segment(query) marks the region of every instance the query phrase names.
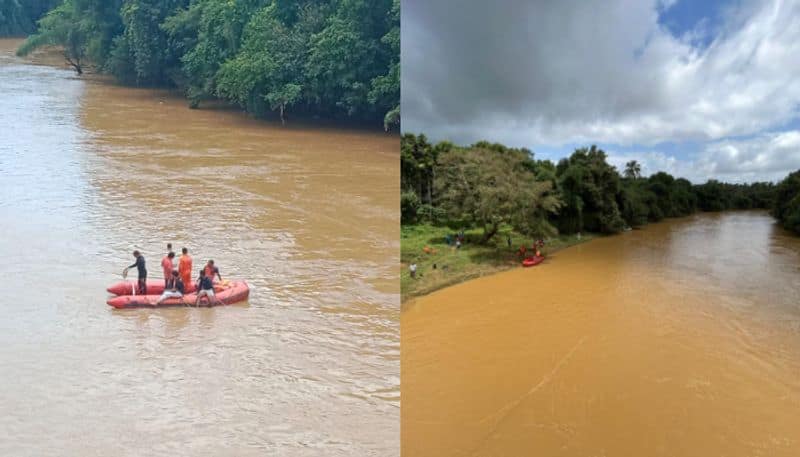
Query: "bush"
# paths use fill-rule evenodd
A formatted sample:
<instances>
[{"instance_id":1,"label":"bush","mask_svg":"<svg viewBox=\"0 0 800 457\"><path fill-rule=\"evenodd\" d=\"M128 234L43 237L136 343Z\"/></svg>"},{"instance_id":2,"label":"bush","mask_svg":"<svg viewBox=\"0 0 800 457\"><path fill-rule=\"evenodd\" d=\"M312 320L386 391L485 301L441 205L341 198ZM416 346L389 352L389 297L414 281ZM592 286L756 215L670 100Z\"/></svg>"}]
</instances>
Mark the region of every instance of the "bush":
<instances>
[{"instance_id":1,"label":"bush","mask_svg":"<svg viewBox=\"0 0 800 457\"><path fill-rule=\"evenodd\" d=\"M422 204L417 211L417 218L421 221L430 223L435 225L439 225L447 221L447 216L446 212L442 209L428 204Z\"/></svg>"}]
</instances>

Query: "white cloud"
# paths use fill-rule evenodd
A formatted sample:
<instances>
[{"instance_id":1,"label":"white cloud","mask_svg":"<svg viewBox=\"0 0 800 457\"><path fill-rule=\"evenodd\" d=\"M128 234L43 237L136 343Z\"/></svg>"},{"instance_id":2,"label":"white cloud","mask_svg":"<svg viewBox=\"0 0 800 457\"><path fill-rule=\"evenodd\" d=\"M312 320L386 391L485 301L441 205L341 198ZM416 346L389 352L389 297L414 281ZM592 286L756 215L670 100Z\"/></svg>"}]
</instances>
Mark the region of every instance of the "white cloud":
<instances>
[{"instance_id":1,"label":"white cloud","mask_svg":"<svg viewBox=\"0 0 800 457\"><path fill-rule=\"evenodd\" d=\"M714 141L716 149L704 151L694 164L711 167L712 173L733 173L732 150L724 147L733 145L744 162L739 174L792 162L770 157L751 157L745 143L725 142L727 137L756 135L799 117L800 94L800 1L745 1L727 12L714 40L705 48L694 47L692 33L676 38L658 23L658 9L672 5L671 1L629 2L625 0L548 2L464 0L458 3L408 0L403 3L402 76L403 130L426 133L434 139L449 139L464 143L485 139L529 147L593 142L651 146L664 141Z\"/></svg>"},{"instance_id":2,"label":"white cloud","mask_svg":"<svg viewBox=\"0 0 800 457\"><path fill-rule=\"evenodd\" d=\"M800 169L800 131L793 130L783 132L762 134L748 140L724 140L708 143L703 149L688 160L678 158L661 152L649 150L621 153L610 150L608 161L622 171L626 162L636 159L642 166L642 175L647 176L659 171L665 171L677 177L684 177L695 183L701 183L712 178L728 182L778 181L784 178L791 171Z\"/></svg>"},{"instance_id":3,"label":"white cloud","mask_svg":"<svg viewBox=\"0 0 800 457\"><path fill-rule=\"evenodd\" d=\"M724 140L710 144L701 152L697 161L698 165L707 169L709 174L727 180L740 182L760 179L776 181L784 178L789 171L800 169L800 131L793 130L777 133L763 134L748 140Z\"/></svg>"}]
</instances>

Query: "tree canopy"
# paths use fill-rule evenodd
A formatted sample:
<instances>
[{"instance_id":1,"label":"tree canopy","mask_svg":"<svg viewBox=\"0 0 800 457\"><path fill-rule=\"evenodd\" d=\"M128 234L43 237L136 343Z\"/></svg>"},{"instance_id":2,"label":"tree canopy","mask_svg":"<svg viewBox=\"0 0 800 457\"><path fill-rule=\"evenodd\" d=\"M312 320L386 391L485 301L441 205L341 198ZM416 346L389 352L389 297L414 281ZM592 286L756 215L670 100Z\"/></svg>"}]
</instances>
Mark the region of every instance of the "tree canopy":
<instances>
[{"instance_id":1,"label":"tree canopy","mask_svg":"<svg viewBox=\"0 0 800 457\"><path fill-rule=\"evenodd\" d=\"M388 129L399 124L400 114L399 42L400 0L230 0L64 0L40 20L38 30L20 47L19 54L25 54L41 46L62 46L67 60L79 74L89 64L98 71L110 73L123 83L147 86L173 86L183 91L193 108L210 99L221 99L237 104L254 116L278 115L283 121L288 114L381 123Z\"/></svg>"},{"instance_id":2,"label":"tree canopy","mask_svg":"<svg viewBox=\"0 0 800 457\"><path fill-rule=\"evenodd\" d=\"M484 241L491 239L498 231L502 224L509 224L522 233L539 236L556 234L556 230L548 220L548 216L556 212L560 206L560 200L551 194L552 182L537 180L529 165L533 158L521 151L499 151L477 147L463 150L451 149L443 152L438 161L441 171L437 174L435 184L438 201L450 218L484 228Z\"/></svg>"},{"instance_id":3,"label":"tree canopy","mask_svg":"<svg viewBox=\"0 0 800 457\"><path fill-rule=\"evenodd\" d=\"M636 227L665 218L689 215L698 210L715 211L734 209L772 208L773 214L785 227L800 232L800 171L792 174L776 187L773 183L730 184L713 180L697 185L664 172L658 172L646 177L641 176L641 165L636 161L628 161L622 174L608 163L606 153L595 146L580 148L556 164L546 160L536 160L532 152L523 148L511 148L495 143L479 142L467 147L460 147L448 142L431 144L424 135L404 134L401 140L401 221L406 224L420 221L483 228L486 241L505 223L519 232L543 237L555 232L566 233L588 232L615 233L629 227Z\"/></svg>"},{"instance_id":4,"label":"tree canopy","mask_svg":"<svg viewBox=\"0 0 800 457\"><path fill-rule=\"evenodd\" d=\"M41 18L43 14L52 9L59 2L56 0L0 0L0 36L20 36L29 34L35 31L36 27L36 22Z\"/></svg>"},{"instance_id":5,"label":"tree canopy","mask_svg":"<svg viewBox=\"0 0 800 457\"><path fill-rule=\"evenodd\" d=\"M788 175L783 181L781 181L775 190L774 204L772 210L773 217L776 217L783 227L800 235L800 169Z\"/></svg>"}]
</instances>

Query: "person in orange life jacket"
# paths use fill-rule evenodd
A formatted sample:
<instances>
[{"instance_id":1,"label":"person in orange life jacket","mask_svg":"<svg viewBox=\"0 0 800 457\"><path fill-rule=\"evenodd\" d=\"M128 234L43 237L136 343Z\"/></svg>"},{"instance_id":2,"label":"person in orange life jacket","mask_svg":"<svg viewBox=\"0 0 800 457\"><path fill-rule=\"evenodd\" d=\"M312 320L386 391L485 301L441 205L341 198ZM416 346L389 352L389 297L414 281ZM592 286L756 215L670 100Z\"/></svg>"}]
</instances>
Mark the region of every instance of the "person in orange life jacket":
<instances>
[{"instance_id":1,"label":"person in orange life jacket","mask_svg":"<svg viewBox=\"0 0 800 457\"><path fill-rule=\"evenodd\" d=\"M195 305L199 306L202 297L206 297L208 301L209 305L218 304L220 303L215 296L213 285L211 277L205 275L205 269L201 269L199 272L199 275L197 287L197 297Z\"/></svg>"},{"instance_id":2,"label":"person in orange life jacket","mask_svg":"<svg viewBox=\"0 0 800 457\"><path fill-rule=\"evenodd\" d=\"M180 278L177 270L173 270L170 275L170 278L166 282L165 289L158 301L157 304L160 305L168 298L181 298L185 291L184 283Z\"/></svg>"},{"instance_id":3,"label":"person in orange life jacket","mask_svg":"<svg viewBox=\"0 0 800 457\"><path fill-rule=\"evenodd\" d=\"M216 267L213 260L209 260L204 268L205 276L208 276L213 282L215 274L218 278L221 283L222 279L218 267Z\"/></svg>"},{"instance_id":4,"label":"person in orange life jacket","mask_svg":"<svg viewBox=\"0 0 800 457\"><path fill-rule=\"evenodd\" d=\"M182 247L182 254L179 260L178 269L180 277L186 287L191 283L192 258L189 256L187 247Z\"/></svg>"},{"instance_id":5,"label":"person in orange life jacket","mask_svg":"<svg viewBox=\"0 0 800 457\"><path fill-rule=\"evenodd\" d=\"M174 267L173 261L175 254L171 251L162 259L161 263L165 285L165 289L166 291L167 283L172 279L172 274Z\"/></svg>"}]
</instances>

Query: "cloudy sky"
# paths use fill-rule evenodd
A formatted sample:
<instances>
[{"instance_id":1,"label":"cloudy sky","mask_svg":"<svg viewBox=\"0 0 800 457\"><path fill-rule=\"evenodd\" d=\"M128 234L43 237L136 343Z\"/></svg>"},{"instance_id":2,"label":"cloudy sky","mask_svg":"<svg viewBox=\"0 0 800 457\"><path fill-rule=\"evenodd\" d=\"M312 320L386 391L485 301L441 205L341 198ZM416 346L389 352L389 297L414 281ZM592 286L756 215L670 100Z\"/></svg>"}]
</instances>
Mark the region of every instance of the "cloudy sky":
<instances>
[{"instance_id":1,"label":"cloudy sky","mask_svg":"<svg viewBox=\"0 0 800 457\"><path fill-rule=\"evenodd\" d=\"M538 158L560 159L579 146L597 144L609 153L611 163L620 167L627 160L638 159L646 175L661 169L699 183L711 177L729 181L777 180L800 167L800 0L736 0L716 1L678 0L497 0L462 0L456 1L402 0L402 131L425 134L435 140L447 139L463 145L482 139L531 148Z\"/></svg>"}]
</instances>

